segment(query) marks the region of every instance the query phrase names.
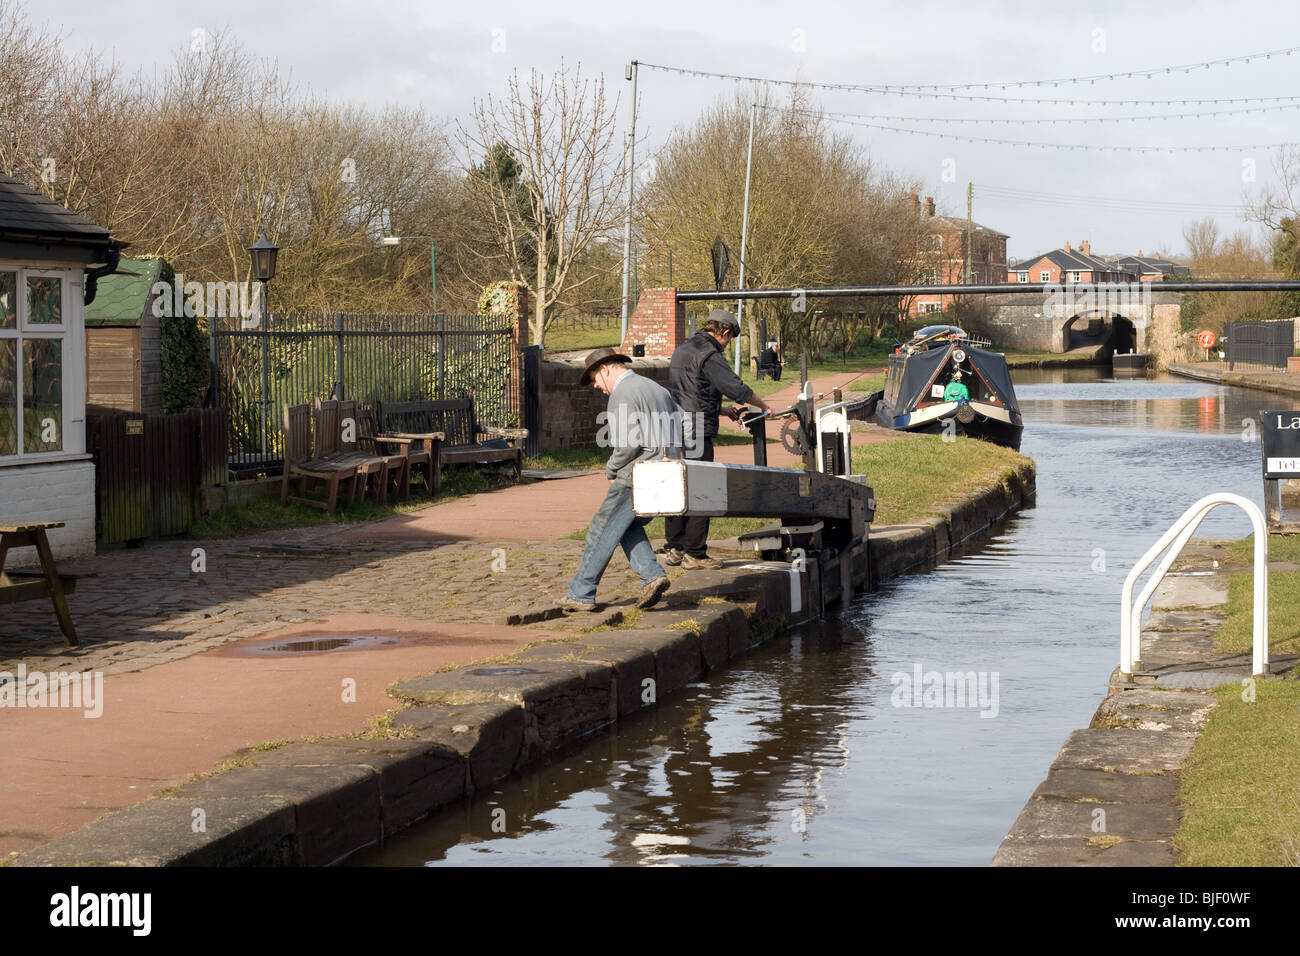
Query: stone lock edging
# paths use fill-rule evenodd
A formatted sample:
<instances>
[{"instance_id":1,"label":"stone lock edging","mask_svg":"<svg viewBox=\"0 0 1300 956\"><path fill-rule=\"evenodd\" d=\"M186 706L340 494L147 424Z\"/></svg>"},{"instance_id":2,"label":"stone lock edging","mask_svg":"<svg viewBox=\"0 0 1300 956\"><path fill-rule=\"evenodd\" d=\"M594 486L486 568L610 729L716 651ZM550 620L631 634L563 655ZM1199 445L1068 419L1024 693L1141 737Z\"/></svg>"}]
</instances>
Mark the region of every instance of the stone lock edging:
<instances>
[{"instance_id":1,"label":"stone lock edging","mask_svg":"<svg viewBox=\"0 0 1300 956\"><path fill-rule=\"evenodd\" d=\"M792 575L787 565L752 563L678 578L663 607L643 612L632 627L597 629L573 639L548 641L525 648L503 663L472 665L398 682L388 692L407 706L392 717L389 738L335 738L239 752L242 765L190 782L108 816L18 857L11 865L46 866L89 865L331 865L589 735L606 728L763 644L792 624L815 616L811 574ZM989 533L1001 519L1033 498L1034 469L1026 463L1007 472L999 484L959 501L947 515L909 526L872 529L866 551L852 560L854 590L937 563L958 547Z\"/></svg>"}]
</instances>

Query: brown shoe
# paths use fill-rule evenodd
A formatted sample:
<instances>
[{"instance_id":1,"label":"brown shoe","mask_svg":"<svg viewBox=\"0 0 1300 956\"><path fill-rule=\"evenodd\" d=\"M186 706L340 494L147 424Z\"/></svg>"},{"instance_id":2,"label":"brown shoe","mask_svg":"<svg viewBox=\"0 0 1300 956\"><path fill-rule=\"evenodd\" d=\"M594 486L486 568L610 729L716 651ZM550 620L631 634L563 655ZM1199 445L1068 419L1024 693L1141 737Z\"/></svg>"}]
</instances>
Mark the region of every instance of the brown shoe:
<instances>
[{"instance_id":1,"label":"brown shoe","mask_svg":"<svg viewBox=\"0 0 1300 956\"><path fill-rule=\"evenodd\" d=\"M716 558L706 555L703 557L695 557L688 554L683 557L681 564L683 568L688 570L701 569L719 569L725 567L724 562Z\"/></svg>"},{"instance_id":2,"label":"brown shoe","mask_svg":"<svg viewBox=\"0 0 1300 956\"><path fill-rule=\"evenodd\" d=\"M563 609L569 611L595 612L599 610L601 606L596 602L583 602L566 595L560 602L559 606Z\"/></svg>"},{"instance_id":3,"label":"brown shoe","mask_svg":"<svg viewBox=\"0 0 1300 956\"><path fill-rule=\"evenodd\" d=\"M645 585L640 594L635 606L641 609L645 609L651 607L659 601L662 596L669 588L669 579L665 576L660 576Z\"/></svg>"}]
</instances>

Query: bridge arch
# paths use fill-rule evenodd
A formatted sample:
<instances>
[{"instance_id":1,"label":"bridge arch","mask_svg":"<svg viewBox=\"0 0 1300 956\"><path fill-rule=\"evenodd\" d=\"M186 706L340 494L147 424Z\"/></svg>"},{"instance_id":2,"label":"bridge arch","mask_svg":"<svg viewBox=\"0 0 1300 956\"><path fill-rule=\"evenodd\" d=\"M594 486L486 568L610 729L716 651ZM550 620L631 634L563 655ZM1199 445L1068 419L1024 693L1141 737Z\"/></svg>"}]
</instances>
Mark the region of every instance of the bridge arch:
<instances>
[{"instance_id":1,"label":"bridge arch","mask_svg":"<svg viewBox=\"0 0 1300 956\"><path fill-rule=\"evenodd\" d=\"M1092 310L1073 315L1060 325L1062 351L1069 351L1076 348L1105 346L1113 353L1125 353L1139 351L1138 327L1131 318L1113 311L1101 310Z\"/></svg>"}]
</instances>

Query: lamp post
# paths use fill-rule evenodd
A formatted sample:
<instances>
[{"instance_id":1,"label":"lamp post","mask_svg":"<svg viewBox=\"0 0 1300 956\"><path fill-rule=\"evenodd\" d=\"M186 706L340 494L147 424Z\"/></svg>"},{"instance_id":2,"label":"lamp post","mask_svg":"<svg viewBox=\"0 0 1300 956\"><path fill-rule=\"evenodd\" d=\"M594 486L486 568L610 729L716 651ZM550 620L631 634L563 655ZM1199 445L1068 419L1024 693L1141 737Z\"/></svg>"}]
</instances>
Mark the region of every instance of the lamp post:
<instances>
[{"instance_id":1,"label":"lamp post","mask_svg":"<svg viewBox=\"0 0 1300 956\"><path fill-rule=\"evenodd\" d=\"M431 254L431 282L433 297L433 312L437 313L436 302L436 251L434 237L428 236L384 236L381 240L384 245L397 245L404 240L430 240Z\"/></svg>"},{"instance_id":2,"label":"lamp post","mask_svg":"<svg viewBox=\"0 0 1300 956\"><path fill-rule=\"evenodd\" d=\"M260 329L262 361L262 403L260 447L262 463L266 462L270 398L269 352L267 339L269 332L269 309L267 283L275 276L279 248L268 239L263 228L258 240L248 249L251 260L251 271L254 278L262 284Z\"/></svg>"}]
</instances>

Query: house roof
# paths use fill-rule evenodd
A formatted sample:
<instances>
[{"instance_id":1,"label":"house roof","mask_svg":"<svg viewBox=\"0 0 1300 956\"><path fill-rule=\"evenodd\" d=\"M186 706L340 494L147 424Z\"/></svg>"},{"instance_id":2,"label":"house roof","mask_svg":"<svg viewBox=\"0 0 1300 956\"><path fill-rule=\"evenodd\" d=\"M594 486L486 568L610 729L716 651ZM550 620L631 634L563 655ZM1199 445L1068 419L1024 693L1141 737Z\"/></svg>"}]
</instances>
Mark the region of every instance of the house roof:
<instances>
[{"instance_id":1,"label":"house roof","mask_svg":"<svg viewBox=\"0 0 1300 956\"><path fill-rule=\"evenodd\" d=\"M118 267L119 271L98 279L96 297L85 309L85 326L90 327L139 327L143 315L151 300L151 290L159 276L162 260L158 258L123 258Z\"/></svg>"},{"instance_id":2,"label":"house roof","mask_svg":"<svg viewBox=\"0 0 1300 956\"><path fill-rule=\"evenodd\" d=\"M1122 266L1138 270L1144 274L1189 274L1190 270L1182 264L1157 256L1141 256L1129 255L1115 258L1115 262Z\"/></svg>"},{"instance_id":3,"label":"house roof","mask_svg":"<svg viewBox=\"0 0 1300 956\"><path fill-rule=\"evenodd\" d=\"M941 216L933 216L927 222L938 224L946 228L961 232L965 231L967 224L967 220L953 217ZM986 234L998 238L1009 238L1009 236L991 228L972 221L972 231L977 234Z\"/></svg>"},{"instance_id":4,"label":"house roof","mask_svg":"<svg viewBox=\"0 0 1300 956\"><path fill-rule=\"evenodd\" d=\"M69 210L18 180L0 174L0 258L30 261L78 262L87 265L112 262L126 244L112 238L108 230ZM93 284L87 283L87 295L93 296Z\"/></svg>"},{"instance_id":5,"label":"house roof","mask_svg":"<svg viewBox=\"0 0 1300 956\"><path fill-rule=\"evenodd\" d=\"M1074 250L1055 249L1048 252L1022 260L1007 267L1009 271L1024 271L1044 259L1048 259L1064 271L1117 272L1115 265L1099 258Z\"/></svg>"},{"instance_id":6,"label":"house roof","mask_svg":"<svg viewBox=\"0 0 1300 956\"><path fill-rule=\"evenodd\" d=\"M86 239L107 242L110 235L108 230L71 211L21 182L0 173L0 234L28 235L36 239Z\"/></svg>"}]
</instances>

